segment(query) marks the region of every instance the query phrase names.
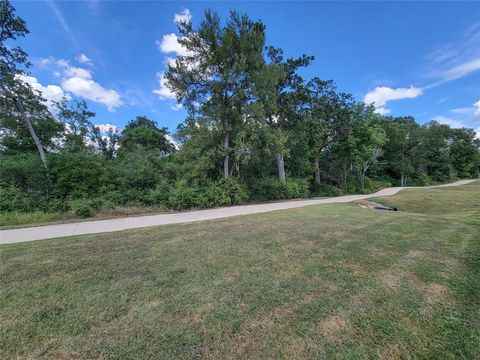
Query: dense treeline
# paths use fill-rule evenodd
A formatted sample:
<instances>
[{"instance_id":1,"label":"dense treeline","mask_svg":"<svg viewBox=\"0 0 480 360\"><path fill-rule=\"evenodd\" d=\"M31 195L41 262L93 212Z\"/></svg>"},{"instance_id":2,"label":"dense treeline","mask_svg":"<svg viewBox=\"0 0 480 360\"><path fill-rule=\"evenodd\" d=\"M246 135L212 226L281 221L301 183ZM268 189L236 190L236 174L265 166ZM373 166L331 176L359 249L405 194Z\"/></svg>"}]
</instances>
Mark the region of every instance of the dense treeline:
<instances>
[{"instance_id":1,"label":"dense treeline","mask_svg":"<svg viewBox=\"0 0 480 360\"><path fill-rule=\"evenodd\" d=\"M299 74L300 69L309 66L314 57L285 58L281 49L267 46L264 25L234 11L224 24L215 13L207 11L199 27L194 29L191 23L180 23L181 43L186 49L186 55L177 57L165 75L167 84L189 115L173 135L175 144L166 129L143 115L131 120L121 132L93 125L94 112L89 111L85 102L65 99L48 108L41 95L20 79L29 66L27 55L19 48L6 45L7 40L11 41L28 33L24 21L14 15L14 10L7 1L1 1L1 46L0 50L1 84L0 212L27 211L63 212L73 210L79 216L89 216L98 209L122 206L158 206L176 209L212 207L256 201L367 192L389 185L421 185L466 177L477 177L480 170L480 143L471 129L453 129L435 122L419 126L412 117L391 118L379 116L372 107L357 101L349 94L338 92L333 81L317 79L305 80Z\"/></svg>"}]
</instances>

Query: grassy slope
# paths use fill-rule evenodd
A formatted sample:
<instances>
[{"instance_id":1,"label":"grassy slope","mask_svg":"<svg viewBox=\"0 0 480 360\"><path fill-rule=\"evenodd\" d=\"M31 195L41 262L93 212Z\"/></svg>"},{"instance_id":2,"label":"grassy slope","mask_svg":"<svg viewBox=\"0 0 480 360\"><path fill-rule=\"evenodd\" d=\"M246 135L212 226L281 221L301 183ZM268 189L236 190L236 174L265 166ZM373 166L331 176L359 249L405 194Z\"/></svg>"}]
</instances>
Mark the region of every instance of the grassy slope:
<instances>
[{"instance_id":1,"label":"grassy slope","mask_svg":"<svg viewBox=\"0 0 480 360\"><path fill-rule=\"evenodd\" d=\"M352 204L313 206L292 210L192 224L11 245L1 247L0 357L99 358L279 358L474 358L480 351L480 272L480 228L479 219L480 187L479 183L465 187L403 192L383 200L404 210L396 213L371 211Z\"/></svg>"}]
</instances>

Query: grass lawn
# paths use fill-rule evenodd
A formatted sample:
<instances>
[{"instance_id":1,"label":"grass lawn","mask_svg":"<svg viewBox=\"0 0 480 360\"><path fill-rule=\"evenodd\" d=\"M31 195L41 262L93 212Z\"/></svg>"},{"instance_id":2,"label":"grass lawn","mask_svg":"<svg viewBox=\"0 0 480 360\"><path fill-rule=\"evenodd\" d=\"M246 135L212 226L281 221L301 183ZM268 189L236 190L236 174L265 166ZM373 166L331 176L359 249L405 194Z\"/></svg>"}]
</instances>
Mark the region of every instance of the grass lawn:
<instances>
[{"instance_id":1,"label":"grass lawn","mask_svg":"<svg viewBox=\"0 0 480 360\"><path fill-rule=\"evenodd\" d=\"M0 358L135 358L206 358L305 359L309 358L346 359L373 358L396 359L425 359L478 358L480 353L480 188L478 183L456 188L406 190L395 196L376 200L399 208L400 212L382 212L362 208L355 204L324 205L185 225L177 225L1 246Z\"/></svg>"}]
</instances>

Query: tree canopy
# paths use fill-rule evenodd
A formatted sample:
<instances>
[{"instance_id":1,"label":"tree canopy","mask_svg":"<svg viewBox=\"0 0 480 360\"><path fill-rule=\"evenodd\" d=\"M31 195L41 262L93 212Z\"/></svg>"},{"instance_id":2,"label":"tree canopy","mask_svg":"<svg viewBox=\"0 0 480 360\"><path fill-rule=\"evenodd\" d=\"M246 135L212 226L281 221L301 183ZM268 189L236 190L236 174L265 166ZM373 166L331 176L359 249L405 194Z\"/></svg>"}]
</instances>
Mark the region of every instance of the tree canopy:
<instances>
[{"instance_id":1,"label":"tree canopy","mask_svg":"<svg viewBox=\"0 0 480 360\"><path fill-rule=\"evenodd\" d=\"M169 64L165 77L166 84L187 111L187 117L172 134L156 120L141 116L131 119L123 129L94 125L99 121L84 101L63 99L49 108L40 94L22 81L30 66L27 54L14 44L16 39L29 34L25 22L18 17L8 1L2 0L0 4L0 70L1 74L0 115L0 211L74 211L87 216L98 208L130 205L143 206L160 206L177 209L222 206L254 201L367 192L389 185L421 185L459 178L478 177L480 170L480 141L472 129L454 129L433 121L423 125L418 124L413 117L387 117L377 114L374 108L354 99L351 94L339 92L333 80L317 78L305 79L300 73L315 59L307 54L285 59L283 50L267 44L265 24L233 10L224 22L215 12L207 10L197 28L187 21L179 24L180 42L186 51Z\"/></svg>"}]
</instances>

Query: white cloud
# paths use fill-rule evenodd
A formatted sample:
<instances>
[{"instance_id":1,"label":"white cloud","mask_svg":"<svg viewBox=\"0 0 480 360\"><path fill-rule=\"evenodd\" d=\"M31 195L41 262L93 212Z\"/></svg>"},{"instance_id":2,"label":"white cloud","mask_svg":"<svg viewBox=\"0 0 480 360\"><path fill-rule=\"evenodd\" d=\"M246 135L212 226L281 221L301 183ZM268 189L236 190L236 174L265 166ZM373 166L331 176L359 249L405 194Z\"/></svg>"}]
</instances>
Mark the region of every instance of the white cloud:
<instances>
[{"instance_id":1,"label":"white cloud","mask_svg":"<svg viewBox=\"0 0 480 360\"><path fill-rule=\"evenodd\" d=\"M480 70L480 57L475 59L467 61L439 73L439 75L444 81L450 81L458 79L478 70Z\"/></svg>"},{"instance_id":2,"label":"white cloud","mask_svg":"<svg viewBox=\"0 0 480 360\"><path fill-rule=\"evenodd\" d=\"M476 134L476 139L479 139L480 141L480 127L479 127L475 130Z\"/></svg>"},{"instance_id":3,"label":"white cloud","mask_svg":"<svg viewBox=\"0 0 480 360\"><path fill-rule=\"evenodd\" d=\"M183 108L183 105L178 103L174 104L176 105L171 105L170 107L173 111L177 111Z\"/></svg>"},{"instance_id":4,"label":"white cloud","mask_svg":"<svg viewBox=\"0 0 480 360\"><path fill-rule=\"evenodd\" d=\"M476 102L470 107L457 108L450 110L450 112L455 114L462 115L465 117L469 117L469 119L474 120L480 120L480 100Z\"/></svg>"},{"instance_id":5,"label":"white cloud","mask_svg":"<svg viewBox=\"0 0 480 360\"><path fill-rule=\"evenodd\" d=\"M459 114L463 115L468 114L472 112L472 109L468 107L464 107L466 108L457 108L450 110L452 113Z\"/></svg>"},{"instance_id":6,"label":"white cloud","mask_svg":"<svg viewBox=\"0 0 480 360\"><path fill-rule=\"evenodd\" d=\"M96 82L87 78L76 76L67 78L62 81L62 85L63 89L83 98L105 105L109 111L113 111L117 108L124 104L119 95L115 90L110 90L106 89Z\"/></svg>"},{"instance_id":7,"label":"white cloud","mask_svg":"<svg viewBox=\"0 0 480 360\"><path fill-rule=\"evenodd\" d=\"M165 53L174 53L177 55L182 55L182 56L187 54L187 49L181 45L178 41L178 38L176 34L172 33L171 34L167 34L162 36L162 41L156 41L157 45L162 52Z\"/></svg>"},{"instance_id":8,"label":"white cloud","mask_svg":"<svg viewBox=\"0 0 480 360\"><path fill-rule=\"evenodd\" d=\"M99 128L99 130L103 133L111 132L116 133L120 131L120 128L117 126L113 124L96 124L95 127Z\"/></svg>"},{"instance_id":9,"label":"white cloud","mask_svg":"<svg viewBox=\"0 0 480 360\"><path fill-rule=\"evenodd\" d=\"M430 64L430 70L426 72L430 76L439 80L424 88L431 88L447 82L462 78L476 71L480 70L480 23L475 23L449 43L435 46L426 57Z\"/></svg>"},{"instance_id":10,"label":"white cloud","mask_svg":"<svg viewBox=\"0 0 480 360\"><path fill-rule=\"evenodd\" d=\"M78 56L76 58L77 61L81 63L86 64L91 66L92 64L91 59L86 56L86 55L82 53Z\"/></svg>"},{"instance_id":11,"label":"white cloud","mask_svg":"<svg viewBox=\"0 0 480 360\"><path fill-rule=\"evenodd\" d=\"M479 120L480 120L480 100L475 103L474 104L475 109L474 114L474 119Z\"/></svg>"},{"instance_id":12,"label":"white cloud","mask_svg":"<svg viewBox=\"0 0 480 360\"><path fill-rule=\"evenodd\" d=\"M431 119L441 124L447 125L453 128L461 128L465 127L465 126L462 121L461 121L447 117L442 115L437 115L439 116L435 116Z\"/></svg>"},{"instance_id":13,"label":"white cloud","mask_svg":"<svg viewBox=\"0 0 480 360\"><path fill-rule=\"evenodd\" d=\"M105 105L109 111L113 111L124 104L119 94L114 89L107 89L93 79L92 70L81 67L72 66L69 62L64 59L56 59L51 57L49 58L40 60L43 65L52 67L54 76L61 78L61 85L64 91L68 91L74 95ZM80 61L80 57L84 56L83 60L90 60L83 54L76 58Z\"/></svg>"},{"instance_id":14,"label":"white cloud","mask_svg":"<svg viewBox=\"0 0 480 360\"><path fill-rule=\"evenodd\" d=\"M376 112L383 115L387 114L391 111L383 106L390 101L411 98L415 98L423 94L423 89L412 86L408 88L398 88L394 89L389 87L382 86L384 87L377 87L372 91L368 92L365 96L363 101L367 104L374 104L376 108Z\"/></svg>"},{"instance_id":15,"label":"white cloud","mask_svg":"<svg viewBox=\"0 0 480 360\"><path fill-rule=\"evenodd\" d=\"M186 22L188 23L191 22L192 16L190 10L186 8L179 14L175 14L174 17L174 21L175 23Z\"/></svg>"},{"instance_id":16,"label":"white cloud","mask_svg":"<svg viewBox=\"0 0 480 360\"><path fill-rule=\"evenodd\" d=\"M46 86L44 86L39 82L37 78L24 74L22 74L17 76L20 80L28 84L35 90L39 91L45 99L45 103L51 112L53 109L53 101L60 101L63 97L70 98L70 96L64 92L64 90L59 86L50 84Z\"/></svg>"},{"instance_id":17,"label":"white cloud","mask_svg":"<svg viewBox=\"0 0 480 360\"><path fill-rule=\"evenodd\" d=\"M175 92L174 94L166 85L166 80L163 72L158 72L157 75L159 83L159 88L152 91L154 93L158 95L160 99L164 100L171 99L176 100Z\"/></svg>"}]
</instances>

